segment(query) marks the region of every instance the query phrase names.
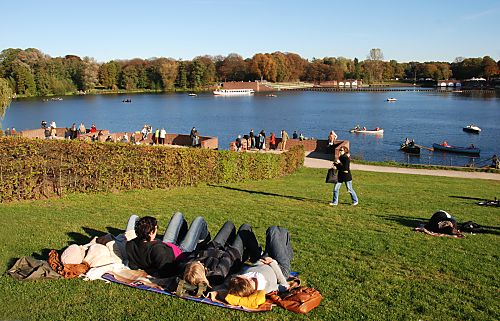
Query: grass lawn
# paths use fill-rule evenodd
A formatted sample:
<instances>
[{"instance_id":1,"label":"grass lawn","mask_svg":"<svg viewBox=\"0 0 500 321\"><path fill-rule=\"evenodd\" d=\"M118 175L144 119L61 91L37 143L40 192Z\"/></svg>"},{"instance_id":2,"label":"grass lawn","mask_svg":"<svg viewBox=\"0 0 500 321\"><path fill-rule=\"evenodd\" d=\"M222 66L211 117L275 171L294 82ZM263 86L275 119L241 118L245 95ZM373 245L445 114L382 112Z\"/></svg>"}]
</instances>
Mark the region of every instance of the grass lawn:
<instances>
[{"instance_id":1,"label":"grass lawn","mask_svg":"<svg viewBox=\"0 0 500 321\"><path fill-rule=\"evenodd\" d=\"M49 249L61 249L72 243L85 244L92 236L110 232L116 235L122 231L130 214L153 215L159 219L161 232L165 229L171 215L176 211L182 211L190 221L196 216L203 215L207 220L213 236L226 220L232 220L237 225L246 222L252 225L260 241L265 241L265 229L270 225L282 225L291 231L295 257L291 264L307 285L317 288L325 296L321 306L303 317L276 307L268 313L251 314L201 304L99 281L87 282L80 280L39 281L28 283L18 282L4 273L0 277L0 319L45 320L106 320L110 319L151 320L309 320L496 320L500 319L499 288L500 209L478 206L474 198L492 198L499 195L500 182L492 181L354 171L354 187L360 199L360 205L352 208L347 190L342 186L339 207L329 207L332 185L324 183L325 170L303 168L293 175L280 179L239 183L221 186L204 185L170 190L141 190L114 194L72 195L59 199L7 204L0 204L0 264L5 272L17 257L28 255L45 259ZM438 238L411 231L413 227L440 209L446 210L461 222L471 220L481 225L495 227L488 233L468 236L464 239Z\"/></svg>"}]
</instances>

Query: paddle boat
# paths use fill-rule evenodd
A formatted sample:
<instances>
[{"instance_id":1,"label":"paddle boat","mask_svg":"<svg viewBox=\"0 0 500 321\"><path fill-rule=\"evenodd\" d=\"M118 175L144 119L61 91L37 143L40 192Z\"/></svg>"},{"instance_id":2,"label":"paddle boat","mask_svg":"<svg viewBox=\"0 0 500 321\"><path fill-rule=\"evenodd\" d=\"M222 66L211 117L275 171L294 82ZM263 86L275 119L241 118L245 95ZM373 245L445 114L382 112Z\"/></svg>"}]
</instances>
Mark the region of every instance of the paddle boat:
<instances>
[{"instance_id":1,"label":"paddle boat","mask_svg":"<svg viewBox=\"0 0 500 321\"><path fill-rule=\"evenodd\" d=\"M191 96L195 97L198 95L195 93L189 93L188 96Z\"/></svg>"},{"instance_id":2,"label":"paddle boat","mask_svg":"<svg viewBox=\"0 0 500 321\"><path fill-rule=\"evenodd\" d=\"M277 97L277 95L273 94L268 94L265 96L270 97Z\"/></svg>"},{"instance_id":3,"label":"paddle boat","mask_svg":"<svg viewBox=\"0 0 500 321\"><path fill-rule=\"evenodd\" d=\"M463 127L463 131L470 133L474 133L479 134L481 132L481 128L473 124L470 124L465 127Z\"/></svg>"},{"instance_id":4,"label":"paddle boat","mask_svg":"<svg viewBox=\"0 0 500 321\"><path fill-rule=\"evenodd\" d=\"M395 102L398 100L396 98L390 97L392 98L387 98L387 101L390 102Z\"/></svg>"},{"instance_id":5,"label":"paddle boat","mask_svg":"<svg viewBox=\"0 0 500 321\"><path fill-rule=\"evenodd\" d=\"M440 151L454 153L465 154L479 156L480 152L480 149L471 144L469 147L462 147L449 145L445 140L444 142L440 144L434 143L433 146L434 151Z\"/></svg>"},{"instance_id":6,"label":"paddle boat","mask_svg":"<svg viewBox=\"0 0 500 321\"><path fill-rule=\"evenodd\" d=\"M349 132L353 133L357 133L374 134L383 134L384 132L385 131L381 128L377 127L371 130L367 130L366 127L361 128L358 126L355 127L349 130Z\"/></svg>"}]
</instances>

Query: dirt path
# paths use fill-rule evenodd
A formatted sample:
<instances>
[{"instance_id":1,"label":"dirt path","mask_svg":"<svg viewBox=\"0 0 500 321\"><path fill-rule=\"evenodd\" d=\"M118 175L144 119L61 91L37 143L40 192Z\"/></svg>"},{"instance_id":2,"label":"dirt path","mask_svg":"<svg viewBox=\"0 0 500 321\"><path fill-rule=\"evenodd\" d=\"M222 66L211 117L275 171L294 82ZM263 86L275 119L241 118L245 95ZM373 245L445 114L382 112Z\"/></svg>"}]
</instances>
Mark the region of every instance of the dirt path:
<instances>
[{"instance_id":1,"label":"dirt path","mask_svg":"<svg viewBox=\"0 0 500 321\"><path fill-rule=\"evenodd\" d=\"M380 172L393 173L408 174L451 177L481 179L500 180L500 174L495 173L477 172L470 172L450 170L437 170L427 169L405 168L389 167L357 164L351 163L351 169L354 170L367 171ZM304 164L305 167L316 168L330 168L332 164L332 161L321 159L305 157Z\"/></svg>"}]
</instances>

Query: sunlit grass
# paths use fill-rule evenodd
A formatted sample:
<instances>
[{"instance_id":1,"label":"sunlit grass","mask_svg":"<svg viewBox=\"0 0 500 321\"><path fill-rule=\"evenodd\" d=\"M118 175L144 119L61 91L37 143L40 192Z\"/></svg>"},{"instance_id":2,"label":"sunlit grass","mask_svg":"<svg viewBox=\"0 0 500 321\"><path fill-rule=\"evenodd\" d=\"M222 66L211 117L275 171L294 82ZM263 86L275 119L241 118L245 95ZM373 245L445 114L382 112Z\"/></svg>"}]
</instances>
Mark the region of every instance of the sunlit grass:
<instances>
[{"instance_id":1,"label":"sunlit grass","mask_svg":"<svg viewBox=\"0 0 500 321\"><path fill-rule=\"evenodd\" d=\"M180 210L191 220L200 214L206 218L213 234L228 218L237 224L251 223L261 242L265 241L264 232L269 225L283 225L291 231L295 257L292 264L307 284L320 290L325 298L321 306L307 315L301 316L276 308L270 313L250 314L213 307L97 281L64 280L21 283L5 275L0 276L0 319L62 320L75 319L220 320L237 319L294 320L299 319L336 320L370 319L399 320L489 320L499 319L498 291L499 285L498 253L500 230L491 229L491 233L469 236L464 239L435 238L411 231L412 227L431 216L436 210L444 209L462 221L472 220L482 225L500 227L499 209L478 206L473 198L492 198L498 195L500 183L492 181L365 172L354 172L354 187L360 199L360 205L352 208L347 190L342 186L339 207L329 207L332 185L323 183L326 170L302 169L292 176L268 181L255 181L217 186L209 185L169 190L143 190L112 194L72 195L57 199L0 205L0 261L5 272L15 258L26 255L45 256L49 248L61 249L74 242L84 243L93 235L109 232L118 233L123 229L129 214L152 215L159 219L160 231L164 230L171 215Z\"/></svg>"}]
</instances>

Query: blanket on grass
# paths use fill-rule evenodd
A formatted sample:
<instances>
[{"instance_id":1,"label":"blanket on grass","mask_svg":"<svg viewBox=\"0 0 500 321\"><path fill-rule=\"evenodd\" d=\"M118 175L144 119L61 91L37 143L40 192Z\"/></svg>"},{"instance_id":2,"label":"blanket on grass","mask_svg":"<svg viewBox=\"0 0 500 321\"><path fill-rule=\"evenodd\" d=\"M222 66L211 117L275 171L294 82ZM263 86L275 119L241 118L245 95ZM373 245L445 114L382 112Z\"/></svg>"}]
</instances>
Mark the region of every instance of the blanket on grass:
<instances>
[{"instance_id":1,"label":"blanket on grass","mask_svg":"<svg viewBox=\"0 0 500 321\"><path fill-rule=\"evenodd\" d=\"M146 280L142 277L136 277L128 275L125 277L122 275L115 275L110 273L106 273L101 277L104 279L111 282L135 288L140 290L144 290L166 295L171 296L178 297L175 292L164 290L158 286ZM222 301L224 299L215 291L209 293L207 297L195 297L191 296L179 297L188 300L225 308L249 312L260 312L269 311L272 309L273 303L269 300L262 304L256 309L251 309L238 306L234 306Z\"/></svg>"}]
</instances>

